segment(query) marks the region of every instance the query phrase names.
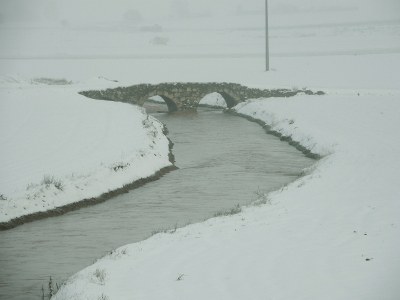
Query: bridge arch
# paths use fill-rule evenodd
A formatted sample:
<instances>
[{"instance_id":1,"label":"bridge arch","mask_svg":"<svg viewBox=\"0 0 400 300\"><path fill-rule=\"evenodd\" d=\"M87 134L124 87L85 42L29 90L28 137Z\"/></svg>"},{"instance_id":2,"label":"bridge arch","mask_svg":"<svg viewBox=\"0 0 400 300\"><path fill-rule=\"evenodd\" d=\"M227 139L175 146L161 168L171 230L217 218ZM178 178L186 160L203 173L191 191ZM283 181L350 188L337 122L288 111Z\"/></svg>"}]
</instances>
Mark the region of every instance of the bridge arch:
<instances>
[{"instance_id":1,"label":"bridge arch","mask_svg":"<svg viewBox=\"0 0 400 300\"><path fill-rule=\"evenodd\" d=\"M212 97L213 93L219 95L214 97L222 98L225 103L227 108L231 108L238 104L241 101L239 101L229 93L225 91L221 91L215 90L216 91L211 91L204 94L199 97L198 105L203 106L214 106L218 107L218 99L216 99L216 102L210 101L209 97Z\"/></svg>"},{"instance_id":2,"label":"bridge arch","mask_svg":"<svg viewBox=\"0 0 400 300\"><path fill-rule=\"evenodd\" d=\"M240 102L237 100L232 96L228 93L224 91L219 91L216 93L219 93L224 99L228 108L231 108L235 106Z\"/></svg>"},{"instance_id":3,"label":"bridge arch","mask_svg":"<svg viewBox=\"0 0 400 300\"><path fill-rule=\"evenodd\" d=\"M168 112L174 112L179 110L179 108L176 102L168 95L168 96L164 93L159 93L155 91L153 91L148 94L144 96L138 104L142 106L144 106L146 102L150 101L153 102L157 102L161 104L165 104L168 108ZM161 101L159 100L151 99L155 97L159 99L163 99Z\"/></svg>"},{"instance_id":4,"label":"bridge arch","mask_svg":"<svg viewBox=\"0 0 400 300\"><path fill-rule=\"evenodd\" d=\"M168 108L169 113L170 112L174 112L178 110L178 107L174 100L173 101L170 97L160 94L162 95L157 95L162 98L166 104Z\"/></svg>"}]
</instances>

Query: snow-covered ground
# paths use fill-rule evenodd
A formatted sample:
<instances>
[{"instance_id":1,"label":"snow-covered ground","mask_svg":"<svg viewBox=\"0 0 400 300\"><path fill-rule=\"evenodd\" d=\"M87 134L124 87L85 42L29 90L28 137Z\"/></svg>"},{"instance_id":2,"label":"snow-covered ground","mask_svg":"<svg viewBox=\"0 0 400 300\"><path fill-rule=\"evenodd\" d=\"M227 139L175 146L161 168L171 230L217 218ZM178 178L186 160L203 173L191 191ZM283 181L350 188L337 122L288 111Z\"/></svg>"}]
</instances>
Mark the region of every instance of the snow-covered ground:
<instances>
[{"instance_id":1,"label":"snow-covered ground","mask_svg":"<svg viewBox=\"0 0 400 300\"><path fill-rule=\"evenodd\" d=\"M400 124L400 36L399 3L393 0L375 1L342 0L334 2L309 0L304 4L294 0L285 0L271 5L270 32L271 72L264 72L263 14L253 11L249 1L230 15L207 18L198 15L186 18L175 17L169 23L160 17L144 26L160 22L162 28L122 27L120 23L87 25L64 22L62 27L0 25L0 35L8 41L0 47L1 111L10 110L1 121L7 129L0 137L15 139L20 135L34 143L34 149L14 147L9 159L1 158L8 172L0 171L8 192L19 179L11 175L18 163L17 154L23 152L27 164L37 163L45 149L42 161L49 159L49 168L35 174L31 171L21 187L40 183L45 174L57 179L70 176L78 162L67 161L58 172L55 167L61 159L54 155L62 148L93 141L85 150L88 166L82 164L82 170L96 174L97 167L116 176L111 169L114 157L101 158L103 166L94 164L90 157L105 144L102 134L116 129L115 144L128 142L123 137L138 133L129 129L122 135L113 122L124 122L120 116L137 115L137 122L131 126L141 128L140 122L145 118L135 107L122 104L88 100L76 94L78 90L99 87L169 81L225 81L263 88L282 87L326 90L326 96L298 96L286 99L254 99L236 106L237 112L262 120L272 128L324 157L302 178L263 199L265 204L247 208L237 215L212 219L164 234L159 234L139 243L123 246L70 278L54 299L336 299L398 299L400 294L397 279L400 275L400 226L399 222L400 138L398 131ZM67 79L73 85L59 87L18 83L42 77ZM71 142L67 141L45 122L48 116L64 129ZM51 135L59 142L58 146L47 143L44 138ZM30 125L37 123L40 131L29 135ZM118 148L117 161L124 156ZM44 191L60 193L53 188ZM196 12L189 7L185 13ZM20 102L29 109L23 111ZM123 144L135 149L135 144ZM111 121L105 125L102 118Z\"/></svg>"},{"instance_id":2,"label":"snow-covered ground","mask_svg":"<svg viewBox=\"0 0 400 300\"><path fill-rule=\"evenodd\" d=\"M205 96L200 100L199 104L201 105L205 105L222 108L226 108L227 107L226 103L224 99L219 93L214 92ZM165 104L164 100L159 96L154 96L148 99L158 103Z\"/></svg>"},{"instance_id":3,"label":"snow-covered ground","mask_svg":"<svg viewBox=\"0 0 400 300\"><path fill-rule=\"evenodd\" d=\"M325 156L307 175L286 187L269 195L265 205L247 208L237 215L209 220L204 223L192 225L170 233L156 235L146 241L122 247L71 278L54 299L99 299L102 295L108 299L369 299L398 299L400 288L397 281L400 271L400 225L399 220L400 206L398 184L400 177L400 137L398 133L400 103L397 96L346 96L328 95L323 97L299 96L288 99L268 99L252 100L237 106L236 111L264 121L276 131L297 141L314 152Z\"/></svg>"},{"instance_id":4,"label":"snow-covered ground","mask_svg":"<svg viewBox=\"0 0 400 300\"><path fill-rule=\"evenodd\" d=\"M226 108L227 106L227 105L223 97L219 94L214 92L215 93L211 93L202 98L199 103L201 105L211 106L215 107Z\"/></svg>"},{"instance_id":5,"label":"snow-covered ground","mask_svg":"<svg viewBox=\"0 0 400 300\"><path fill-rule=\"evenodd\" d=\"M0 90L1 105L0 116L0 154L1 158L0 203L0 222L5 222L23 215L41 212L85 199L99 196L104 193L120 188L141 178L149 177L162 168L169 166L169 143L163 132L163 125L152 117L145 114L141 108L125 104L90 100L78 94L79 87L72 85L62 85L58 86L39 83L10 82L2 83Z\"/></svg>"}]
</instances>

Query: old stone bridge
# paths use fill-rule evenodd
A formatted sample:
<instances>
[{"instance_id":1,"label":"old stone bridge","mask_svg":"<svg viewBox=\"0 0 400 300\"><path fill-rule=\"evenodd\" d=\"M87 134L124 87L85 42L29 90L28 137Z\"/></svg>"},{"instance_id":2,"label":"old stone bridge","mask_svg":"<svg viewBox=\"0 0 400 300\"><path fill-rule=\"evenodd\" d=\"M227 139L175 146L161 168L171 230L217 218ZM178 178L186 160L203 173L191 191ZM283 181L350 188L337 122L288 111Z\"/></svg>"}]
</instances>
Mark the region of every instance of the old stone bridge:
<instances>
[{"instance_id":1,"label":"old stone bridge","mask_svg":"<svg viewBox=\"0 0 400 300\"><path fill-rule=\"evenodd\" d=\"M249 88L240 84L230 83L161 83L159 84L141 84L124 87L119 87L111 89L100 90L83 91L79 93L92 99L108 100L132 103L142 106L151 96L159 96L163 98L167 105L170 112L181 110L195 110L199 104L200 100L208 94L215 92L219 93L225 100L228 107L228 109L243 101L250 98L273 97L287 97L296 95L298 93L305 93L310 95L317 94L324 94L321 91L315 92L305 89L301 90L277 89L263 89Z\"/></svg>"}]
</instances>

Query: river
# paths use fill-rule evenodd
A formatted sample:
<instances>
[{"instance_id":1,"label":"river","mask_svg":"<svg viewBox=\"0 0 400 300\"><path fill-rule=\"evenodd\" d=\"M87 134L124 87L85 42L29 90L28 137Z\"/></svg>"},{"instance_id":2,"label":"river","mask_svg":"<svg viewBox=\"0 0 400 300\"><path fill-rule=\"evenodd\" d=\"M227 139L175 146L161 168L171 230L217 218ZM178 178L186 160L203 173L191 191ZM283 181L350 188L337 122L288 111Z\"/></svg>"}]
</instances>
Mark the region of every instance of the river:
<instances>
[{"instance_id":1,"label":"river","mask_svg":"<svg viewBox=\"0 0 400 300\"><path fill-rule=\"evenodd\" d=\"M97 205L88 207L59 216L28 223L13 229L0 232L0 300L42 299L42 285L46 287L51 275L54 282L61 282L116 247L145 239L155 231L201 221L221 211L227 211L238 204L243 206L257 199L256 191L268 192L279 188L283 185L296 179L304 168L313 164L314 160L308 158L291 146L275 137L267 134L260 126L245 119L216 110L200 109L198 113L155 113L154 115L168 127L170 139L174 142L174 152L178 169L167 174L158 180Z\"/></svg>"}]
</instances>

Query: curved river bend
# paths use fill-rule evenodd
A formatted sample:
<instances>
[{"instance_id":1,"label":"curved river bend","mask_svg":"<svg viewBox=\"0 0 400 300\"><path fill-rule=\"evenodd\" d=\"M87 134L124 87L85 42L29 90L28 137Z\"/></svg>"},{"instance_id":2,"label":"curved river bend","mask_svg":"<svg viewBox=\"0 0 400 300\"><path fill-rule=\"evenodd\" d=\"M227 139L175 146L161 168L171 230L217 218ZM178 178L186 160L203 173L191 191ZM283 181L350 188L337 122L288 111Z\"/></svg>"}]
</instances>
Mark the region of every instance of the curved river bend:
<instances>
[{"instance_id":1,"label":"curved river bend","mask_svg":"<svg viewBox=\"0 0 400 300\"><path fill-rule=\"evenodd\" d=\"M116 247L144 239L154 231L204 220L219 212L229 210L237 204L244 205L256 200L256 191L268 192L296 179L304 167L308 167L314 162L292 147L271 135L267 135L260 126L239 117L213 110L199 109L198 113L155 114L169 129L169 136L175 145L173 150L179 169L168 174L156 181L97 205L85 208L60 216L32 222L7 231L0 232L0 299L42 299L42 284L46 287L50 276L57 282L61 282Z\"/></svg>"}]
</instances>

